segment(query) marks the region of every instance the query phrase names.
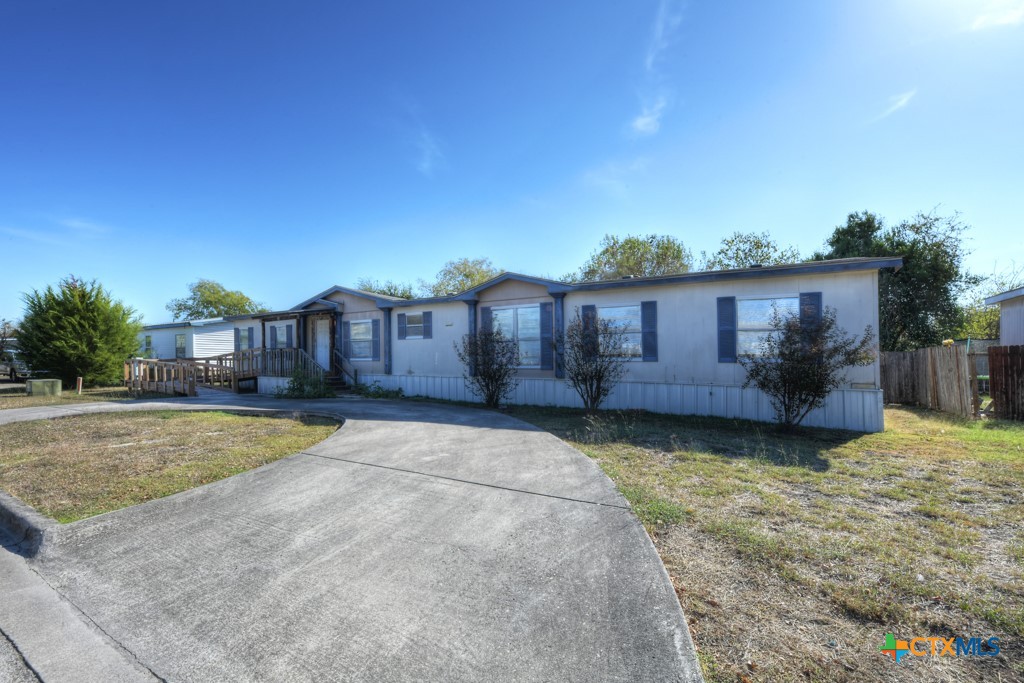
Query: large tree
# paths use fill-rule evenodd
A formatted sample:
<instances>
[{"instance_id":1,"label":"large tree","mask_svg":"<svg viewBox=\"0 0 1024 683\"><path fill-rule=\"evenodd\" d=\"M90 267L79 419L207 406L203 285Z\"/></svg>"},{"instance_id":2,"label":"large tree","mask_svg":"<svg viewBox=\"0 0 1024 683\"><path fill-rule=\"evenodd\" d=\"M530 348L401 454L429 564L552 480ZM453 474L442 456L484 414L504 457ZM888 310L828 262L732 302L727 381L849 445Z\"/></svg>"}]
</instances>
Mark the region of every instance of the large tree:
<instances>
[{"instance_id":1,"label":"large tree","mask_svg":"<svg viewBox=\"0 0 1024 683\"><path fill-rule=\"evenodd\" d=\"M488 258L462 258L448 261L437 275L435 282L430 283L420 280L420 288L423 296L448 296L462 292L495 277L501 273Z\"/></svg>"},{"instance_id":2,"label":"large tree","mask_svg":"<svg viewBox=\"0 0 1024 683\"><path fill-rule=\"evenodd\" d=\"M42 291L35 290L23 296L26 308L18 334L20 353L31 369L60 378L67 387L73 385L78 376L87 386L116 384L122 377L124 363L138 348L138 334L142 326L133 309L111 298L110 294L96 281L85 282L70 276L61 281L56 291L51 285Z\"/></svg>"},{"instance_id":3,"label":"large tree","mask_svg":"<svg viewBox=\"0 0 1024 683\"><path fill-rule=\"evenodd\" d=\"M798 248L792 246L780 247L768 232L756 233L742 233L738 231L722 240L721 248L709 255L702 251L702 270L720 270L746 268L755 265L773 265L799 262L801 258Z\"/></svg>"},{"instance_id":4,"label":"large tree","mask_svg":"<svg viewBox=\"0 0 1024 683\"><path fill-rule=\"evenodd\" d=\"M213 318L234 315L242 315L265 312L269 309L254 301L240 291L228 290L218 282L207 279L201 279L188 286L190 294L186 298L172 299L165 308L173 315L174 320L192 320Z\"/></svg>"},{"instance_id":5,"label":"large tree","mask_svg":"<svg viewBox=\"0 0 1024 683\"><path fill-rule=\"evenodd\" d=\"M962 316L958 301L963 294L979 283L981 279L967 272L964 262L967 252L963 244L963 235L967 228L956 214L944 217L929 213L921 213L894 226L888 226L876 215L866 211L849 214L845 225L838 226L827 241L825 250L814 255L816 259L899 256L904 258L903 267L897 271L883 270L879 277L879 342L882 351L908 350L935 345L954 334Z\"/></svg>"},{"instance_id":6,"label":"large tree","mask_svg":"<svg viewBox=\"0 0 1024 683\"><path fill-rule=\"evenodd\" d=\"M393 281L392 280L382 281L364 277L357 280L355 288L363 291L406 299L410 299L414 297L414 292L412 284Z\"/></svg>"},{"instance_id":7,"label":"large tree","mask_svg":"<svg viewBox=\"0 0 1024 683\"><path fill-rule=\"evenodd\" d=\"M678 239L670 236L649 234L645 236L631 235L622 238L612 235L605 235L598 248L578 271L564 277L569 281L614 280L626 277L642 277L678 274L689 271L692 264L692 255Z\"/></svg>"}]
</instances>

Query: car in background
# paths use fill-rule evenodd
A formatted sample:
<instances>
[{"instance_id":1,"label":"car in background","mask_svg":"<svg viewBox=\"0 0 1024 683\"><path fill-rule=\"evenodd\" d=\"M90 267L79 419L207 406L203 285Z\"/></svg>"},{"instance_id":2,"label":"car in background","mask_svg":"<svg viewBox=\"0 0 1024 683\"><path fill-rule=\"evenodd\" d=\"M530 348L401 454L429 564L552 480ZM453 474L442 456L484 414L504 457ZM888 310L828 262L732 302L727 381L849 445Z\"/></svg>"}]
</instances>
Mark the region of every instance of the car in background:
<instances>
[{"instance_id":1,"label":"car in background","mask_svg":"<svg viewBox=\"0 0 1024 683\"><path fill-rule=\"evenodd\" d=\"M12 382L24 381L32 376L32 371L18 356L15 352L7 352L0 360L0 379L8 379Z\"/></svg>"}]
</instances>

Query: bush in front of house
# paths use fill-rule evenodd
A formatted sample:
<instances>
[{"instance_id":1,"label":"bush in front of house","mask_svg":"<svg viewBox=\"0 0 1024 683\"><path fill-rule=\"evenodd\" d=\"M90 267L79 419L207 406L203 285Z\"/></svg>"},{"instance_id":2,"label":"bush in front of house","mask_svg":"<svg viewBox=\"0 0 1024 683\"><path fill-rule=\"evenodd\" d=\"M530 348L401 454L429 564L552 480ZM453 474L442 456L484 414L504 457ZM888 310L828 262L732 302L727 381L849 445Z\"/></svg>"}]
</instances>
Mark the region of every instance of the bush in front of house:
<instances>
[{"instance_id":1,"label":"bush in front of house","mask_svg":"<svg viewBox=\"0 0 1024 683\"><path fill-rule=\"evenodd\" d=\"M812 410L823 406L828 395L846 381L845 369L852 366L869 365L874 361L873 343L874 335L870 326L865 327L863 337L848 336L846 331L836 326L836 314L834 308L826 307L818 321L803 325L798 314L783 316L775 309L772 314L770 325L773 329L762 341L759 355L740 354L739 361L747 372L744 388L754 385L768 396L783 430L794 430Z\"/></svg>"},{"instance_id":2,"label":"bush in front of house","mask_svg":"<svg viewBox=\"0 0 1024 683\"><path fill-rule=\"evenodd\" d=\"M85 282L71 275L61 281L56 289L49 285L43 291L35 290L22 296L27 309L20 325L18 338L21 356L35 373L61 379L65 387L75 386L77 376L82 378L85 386L113 385L122 380L124 364L137 350L141 323L132 308L112 299L109 293L97 281Z\"/></svg>"},{"instance_id":3,"label":"bush in front of house","mask_svg":"<svg viewBox=\"0 0 1024 683\"><path fill-rule=\"evenodd\" d=\"M467 389L480 396L488 407L495 408L513 392L518 384L517 373L520 356L517 342L505 336L498 328L492 331L482 331L472 334L465 335L461 341L454 344L456 353L460 361L466 368L464 379Z\"/></svg>"},{"instance_id":4,"label":"bush in front of house","mask_svg":"<svg viewBox=\"0 0 1024 683\"><path fill-rule=\"evenodd\" d=\"M561 349L566 382L579 394L588 412L596 411L625 374L626 352L626 334L624 330L610 321L592 316L582 316L577 308L574 319L568 324L565 332L557 342Z\"/></svg>"},{"instance_id":5,"label":"bush in front of house","mask_svg":"<svg viewBox=\"0 0 1024 683\"><path fill-rule=\"evenodd\" d=\"M314 377L304 373L299 370L295 370L290 377L288 384L285 388L278 388L275 392L275 398L298 398L302 399L325 398L331 398L336 397L336 393L327 384L323 377Z\"/></svg>"}]
</instances>

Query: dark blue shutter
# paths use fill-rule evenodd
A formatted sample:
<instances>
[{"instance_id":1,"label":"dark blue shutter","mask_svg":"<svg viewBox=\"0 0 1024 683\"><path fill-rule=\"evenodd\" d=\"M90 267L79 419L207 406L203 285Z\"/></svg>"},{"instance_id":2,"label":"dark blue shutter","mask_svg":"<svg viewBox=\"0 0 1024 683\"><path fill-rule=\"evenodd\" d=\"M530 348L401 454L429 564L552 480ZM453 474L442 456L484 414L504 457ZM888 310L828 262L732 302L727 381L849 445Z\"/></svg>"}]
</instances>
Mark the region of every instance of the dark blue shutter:
<instances>
[{"instance_id":1,"label":"dark blue shutter","mask_svg":"<svg viewBox=\"0 0 1024 683\"><path fill-rule=\"evenodd\" d=\"M351 339L350 322L346 321L342 323L342 340L343 356L347 359L351 358Z\"/></svg>"},{"instance_id":2,"label":"dark blue shutter","mask_svg":"<svg viewBox=\"0 0 1024 683\"><path fill-rule=\"evenodd\" d=\"M540 370L554 370L553 303L540 303L540 325L541 361Z\"/></svg>"},{"instance_id":3,"label":"dark blue shutter","mask_svg":"<svg viewBox=\"0 0 1024 683\"><path fill-rule=\"evenodd\" d=\"M241 351L241 330L238 328L234 328L234 348L236 352Z\"/></svg>"},{"instance_id":4,"label":"dark blue shutter","mask_svg":"<svg viewBox=\"0 0 1024 683\"><path fill-rule=\"evenodd\" d=\"M380 331L381 327L379 319L374 319L371 321L372 333L372 360L379 361L381 357L380 351L381 341Z\"/></svg>"},{"instance_id":5,"label":"dark blue shutter","mask_svg":"<svg viewBox=\"0 0 1024 683\"><path fill-rule=\"evenodd\" d=\"M423 330L422 337L425 339L432 339L432 312L423 312Z\"/></svg>"},{"instance_id":6,"label":"dark blue shutter","mask_svg":"<svg viewBox=\"0 0 1024 683\"><path fill-rule=\"evenodd\" d=\"M801 328L806 330L812 326L817 325L822 320L822 295L820 292L800 293L799 302Z\"/></svg>"},{"instance_id":7,"label":"dark blue shutter","mask_svg":"<svg viewBox=\"0 0 1024 683\"><path fill-rule=\"evenodd\" d=\"M293 348L293 324L286 324L286 348Z\"/></svg>"},{"instance_id":8,"label":"dark blue shutter","mask_svg":"<svg viewBox=\"0 0 1024 683\"><path fill-rule=\"evenodd\" d=\"M397 316L397 337L400 341L406 339L407 335L407 323L406 314L400 312Z\"/></svg>"},{"instance_id":9,"label":"dark blue shutter","mask_svg":"<svg viewBox=\"0 0 1024 683\"><path fill-rule=\"evenodd\" d=\"M653 301L641 302L641 328L642 360L645 362L656 362L658 358L657 317L657 302Z\"/></svg>"},{"instance_id":10,"label":"dark blue shutter","mask_svg":"<svg viewBox=\"0 0 1024 683\"><path fill-rule=\"evenodd\" d=\"M491 332L493 328L493 320L491 311L491 307L480 307L480 331L487 333Z\"/></svg>"},{"instance_id":11,"label":"dark blue shutter","mask_svg":"<svg viewBox=\"0 0 1024 683\"><path fill-rule=\"evenodd\" d=\"M277 326L272 324L270 328L270 348L277 348Z\"/></svg>"},{"instance_id":12,"label":"dark blue shutter","mask_svg":"<svg viewBox=\"0 0 1024 683\"><path fill-rule=\"evenodd\" d=\"M254 327L247 327L248 335L248 341L247 348L252 349L254 348Z\"/></svg>"},{"instance_id":13,"label":"dark blue shutter","mask_svg":"<svg viewBox=\"0 0 1024 683\"><path fill-rule=\"evenodd\" d=\"M717 302L718 344L718 363L737 363L737 336L736 303L735 297L718 297Z\"/></svg>"}]
</instances>

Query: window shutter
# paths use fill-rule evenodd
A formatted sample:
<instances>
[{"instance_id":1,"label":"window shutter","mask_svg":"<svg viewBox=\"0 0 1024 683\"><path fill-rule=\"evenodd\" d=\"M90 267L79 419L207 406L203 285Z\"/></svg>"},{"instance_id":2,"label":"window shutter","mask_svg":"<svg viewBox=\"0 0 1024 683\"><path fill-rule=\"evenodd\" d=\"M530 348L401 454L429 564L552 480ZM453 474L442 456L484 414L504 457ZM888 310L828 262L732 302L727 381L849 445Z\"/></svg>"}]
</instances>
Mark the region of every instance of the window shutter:
<instances>
[{"instance_id":1,"label":"window shutter","mask_svg":"<svg viewBox=\"0 0 1024 683\"><path fill-rule=\"evenodd\" d=\"M342 342L343 356L347 359L351 358L351 345L350 322L346 321L342 323Z\"/></svg>"},{"instance_id":2,"label":"window shutter","mask_svg":"<svg viewBox=\"0 0 1024 683\"><path fill-rule=\"evenodd\" d=\"M553 321L553 304L549 302L540 304L540 324L541 362L540 366L541 370L554 370Z\"/></svg>"},{"instance_id":3,"label":"window shutter","mask_svg":"<svg viewBox=\"0 0 1024 683\"><path fill-rule=\"evenodd\" d=\"M480 307L480 331L487 333L491 332L493 328L493 320L491 311L491 307Z\"/></svg>"},{"instance_id":4,"label":"window shutter","mask_svg":"<svg viewBox=\"0 0 1024 683\"><path fill-rule=\"evenodd\" d=\"M432 339L432 312L423 312L423 331L422 335L424 339Z\"/></svg>"},{"instance_id":5,"label":"window shutter","mask_svg":"<svg viewBox=\"0 0 1024 683\"><path fill-rule=\"evenodd\" d=\"M596 307L595 305L585 305L581 307L581 319L584 332L589 332L595 329L596 322L597 318Z\"/></svg>"},{"instance_id":6,"label":"window shutter","mask_svg":"<svg viewBox=\"0 0 1024 683\"><path fill-rule=\"evenodd\" d=\"M234 328L234 348L235 352L241 351L241 330L238 328Z\"/></svg>"},{"instance_id":7,"label":"window shutter","mask_svg":"<svg viewBox=\"0 0 1024 683\"><path fill-rule=\"evenodd\" d=\"M648 301L646 302L641 302L641 330L642 360L645 362L656 362L658 358L657 315L657 301Z\"/></svg>"},{"instance_id":8,"label":"window shutter","mask_svg":"<svg viewBox=\"0 0 1024 683\"><path fill-rule=\"evenodd\" d=\"M371 321L372 335L372 360L379 361L381 357L380 352L381 341L380 330L380 319L375 319Z\"/></svg>"},{"instance_id":9,"label":"window shutter","mask_svg":"<svg viewBox=\"0 0 1024 683\"><path fill-rule=\"evenodd\" d=\"M271 325L269 329L270 329L270 348L277 348L278 341L277 336L277 325Z\"/></svg>"},{"instance_id":10,"label":"window shutter","mask_svg":"<svg viewBox=\"0 0 1024 683\"><path fill-rule=\"evenodd\" d=\"M254 327L248 327L248 348L253 350L254 346Z\"/></svg>"},{"instance_id":11,"label":"window shutter","mask_svg":"<svg viewBox=\"0 0 1024 683\"><path fill-rule=\"evenodd\" d=\"M801 293L799 299L801 329L806 329L819 323L822 318L822 294L819 292Z\"/></svg>"},{"instance_id":12,"label":"window shutter","mask_svg":"<svg viewBox=\"0 0 1024 683\"><path fill-rule=\"evenodd\" d=\"M293 325L289 323L286 327L286 348L293 348Z\"/></svg>"},{"instance_id":13,"label":"window shutter","mask_svg":"<svg viewBox=\"0 0 1024 683\"><path fill-rule=\"evenodd\" d=\"M407 338L407 325L406 314L400 312L397 316L397 337L399 340L403 340Z\"/></svg>"},{"instance_id":14,"label":"window shutter","mask_svg":"<svg viewBox=\"0 0 1024 683\"><path fill-rule=\"evenodd\" d=\"M736 301L735 297L718 297L717 302L718 344L718 363L737 363L737 340Z\"/></svg>"}]
</instances>

